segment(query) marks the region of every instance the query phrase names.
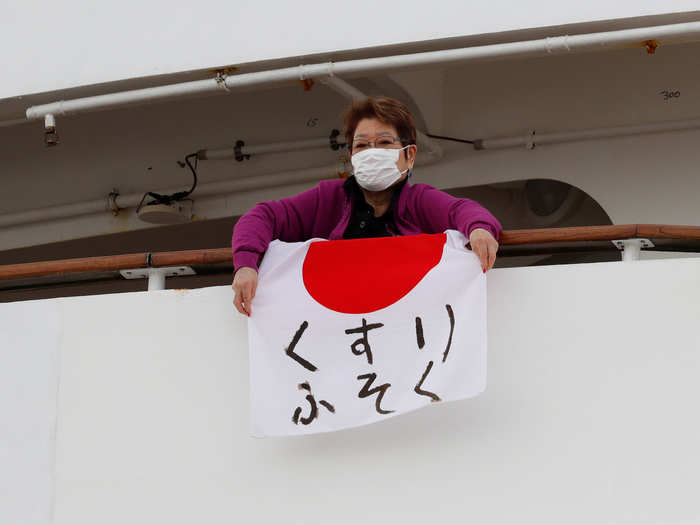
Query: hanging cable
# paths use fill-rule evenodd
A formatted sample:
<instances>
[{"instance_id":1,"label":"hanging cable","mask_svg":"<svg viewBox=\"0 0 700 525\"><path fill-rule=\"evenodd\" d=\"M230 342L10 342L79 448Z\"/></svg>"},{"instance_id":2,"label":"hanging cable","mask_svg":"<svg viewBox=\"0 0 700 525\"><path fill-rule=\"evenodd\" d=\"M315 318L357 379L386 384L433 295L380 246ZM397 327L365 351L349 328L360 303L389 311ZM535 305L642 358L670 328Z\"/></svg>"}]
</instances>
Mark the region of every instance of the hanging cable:
<instances>
[{"instance_id":1,"label":"hanging cable","mask_svg":"<svg viewBox=\"0 0 700 525\"><path fill-rule=\"evenodd\" d=\"M432 138L451 141L463 143L472 144L472 145L476 142L471 140L470 140L451 137L436 135L435 135L427 133L425 135L431 138Z\"/></svg>"},{"instance_id":2,"label":"hanging cable","mask_svg":"<svg viewBox=\"0 0 700 525\"><path fill-rule=\"evenodd\" d=\"M135 212L138 213L144 204L146 197L151 197L153 200L145 204L146 205L162 204L169 205L173 202L182 200L188 197L196 188L198 179L196 170L198 163L197 152L185 156L185 163L191 171L193 176L193 184L189 190L178 192L168 195L163 195L153 192L146 192L143 196ZM192 164L190 159L194 158L194 167Z\"/></svg>"}]
</instances>

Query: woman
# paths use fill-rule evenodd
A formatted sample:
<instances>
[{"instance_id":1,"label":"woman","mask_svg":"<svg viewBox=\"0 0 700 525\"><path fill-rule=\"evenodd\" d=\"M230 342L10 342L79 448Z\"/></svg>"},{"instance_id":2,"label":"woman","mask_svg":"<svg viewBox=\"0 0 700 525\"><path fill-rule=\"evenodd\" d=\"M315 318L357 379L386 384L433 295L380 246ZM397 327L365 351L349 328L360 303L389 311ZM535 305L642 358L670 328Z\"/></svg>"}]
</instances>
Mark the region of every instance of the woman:
<instances>
[{"instance_id":1,"label":"woman","mask_svg":"<svg viewBox=\"0 0 700 525\"><path fill-rule=\"evenodd\" d=\"M356 102L344 113L345 135L353 167L353 175L346 180L323 180L314 188L290 198L260 203L240 218L234 229L232 241L234 272L233 289L235 293L234 304L241 314L251 315L251 302L256 293L258 264L272 239L297 242L315 238L340 239L433 233L440 233L448 229L458 230L468 237L471 248L479 258L484 272L491 268L495 261L501 225L485 208L468 199L458 199L425 184L408 185L407 180L413 167L417 152L415 127L412 116L403 104L391 98L369 98Z\"/></svg>"}]
</instances>

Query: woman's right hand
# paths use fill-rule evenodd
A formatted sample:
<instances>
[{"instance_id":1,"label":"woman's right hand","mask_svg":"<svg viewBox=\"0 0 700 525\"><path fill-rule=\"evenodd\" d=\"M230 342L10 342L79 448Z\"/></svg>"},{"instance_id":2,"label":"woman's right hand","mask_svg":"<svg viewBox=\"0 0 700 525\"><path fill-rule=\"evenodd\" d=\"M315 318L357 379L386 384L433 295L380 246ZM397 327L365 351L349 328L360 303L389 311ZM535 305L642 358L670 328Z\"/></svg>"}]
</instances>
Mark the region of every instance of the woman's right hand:
<instances>
[{"instance_id":1,"label":"woman's right hand","mask_svg":"<svg viewBox=\"0 0 700 525\"><path fill-rule=\"evenodd\" d=\"M235 273L232 286L235 296L233 301L236 308L241 314L250 316L251 312L251 302L255 295L258 281L258 274L255 269L248 267L241 267Z\"/></svg>"}]
</instances>

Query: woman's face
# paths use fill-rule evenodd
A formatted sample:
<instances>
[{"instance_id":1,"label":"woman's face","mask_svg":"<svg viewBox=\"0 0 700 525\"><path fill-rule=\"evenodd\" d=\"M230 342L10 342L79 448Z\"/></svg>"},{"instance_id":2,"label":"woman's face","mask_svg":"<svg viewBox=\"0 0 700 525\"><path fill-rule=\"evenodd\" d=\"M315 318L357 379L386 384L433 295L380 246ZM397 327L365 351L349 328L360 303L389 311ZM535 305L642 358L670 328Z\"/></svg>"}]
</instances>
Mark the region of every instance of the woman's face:
<instances>
[{"instance_id":1,"label":"woman's face","mask_svg":"<svg viewBox=\"0 0 700 525\"><path fill-rule=\"evenodd\" d=\"M389 147L398 149L404 147L399 140L397 130L393 125L382 122L375 118L367 118L360 120L355 130L352 154L359 152L354 145L362 143L368 141L370 147L385 147L389 146L387 138L391 137L397 142ZM398 170L402 172L408 169L412 169L414 164L417 151L417 145L409 145L399 156L397 163ZM405 178L408 174L404 173L401 178Z\"/></svg>"}]
</instances>

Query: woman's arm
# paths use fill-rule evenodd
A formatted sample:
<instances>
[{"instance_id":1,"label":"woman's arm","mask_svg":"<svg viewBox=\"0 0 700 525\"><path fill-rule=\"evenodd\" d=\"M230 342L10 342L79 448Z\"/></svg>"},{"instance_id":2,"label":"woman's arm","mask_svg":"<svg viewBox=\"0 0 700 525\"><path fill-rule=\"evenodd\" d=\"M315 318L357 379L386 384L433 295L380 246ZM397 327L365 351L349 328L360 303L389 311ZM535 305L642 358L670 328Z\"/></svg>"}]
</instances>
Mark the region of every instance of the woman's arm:
<instances>
[{"instance_id":1,"label":"woman's arm","mask_svg":"<svg viewBox=\"0 0 700 525\"><path fill-rule=\"evenodd\" d=\"M267 249L270 242L276 238L288 242L297 242L311 238L319 202L320 184L313 188L292 197L282 199L278 201L270 201L259 203L240 218L233 230L232 243L234 270L244 267L249 267L257 270L259 259Z\"/></svg>"},{"instance_id":2,"label":"woman's arm","mask_svg":"<svg viewBox=\"0 0 700 525\"><path fill-rule=\"evenodd\" d=\"M239 219L233 230L232 245L234 268L234 279L232 285L234 293L234 305L240 313L250 316L252 311L251 304L256 292L258 280L257 270L259 261L273 239L279 239L289 242L303 241L311 237L316 219L321 192L320 185L293 197L259 203Z\"/></svg>"},{"instance_id":3,"label":"woman's arm","mask_svg":"<svg viewBox=\"0 0 700 525\"><path fill-rule=\"evenodd\" d=\"M442 232L448 229L454 229L460 231L468 238L473 230L481 228L487 231L497 240L502 229L500 223L488 210L473 200L454 197L444 192L423 184L416 184L417 194L417 211L419 220L423 222L425 227L432 233Z\"/></svg>"},{"instance_id":4,"label":"woman's arm","mask_svg":"<svg viewBox=\"0 0 700 525\"><path fill-rule=\"evenodd\" d=\"M484 272L491 268L495 261L498 244L497 240L502 229L500 223L490 212L473 200L462 198L457 198L427 185L415 185L418 191L416 211L426 231L433 233L443 232L448 229L458 230L468 238L471 248L479 258Z\"/></svg>"}]
</instances>

